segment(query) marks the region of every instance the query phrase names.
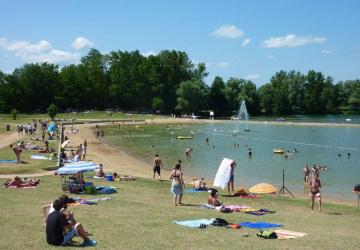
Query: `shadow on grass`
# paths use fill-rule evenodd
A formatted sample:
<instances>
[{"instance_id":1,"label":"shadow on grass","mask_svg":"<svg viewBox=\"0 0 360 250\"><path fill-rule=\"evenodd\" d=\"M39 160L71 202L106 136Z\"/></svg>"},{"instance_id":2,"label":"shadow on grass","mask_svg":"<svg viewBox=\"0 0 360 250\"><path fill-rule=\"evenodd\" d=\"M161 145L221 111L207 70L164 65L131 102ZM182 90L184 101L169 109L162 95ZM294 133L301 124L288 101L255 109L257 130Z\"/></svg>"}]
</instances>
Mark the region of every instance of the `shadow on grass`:
<instances>
[{"instance_id":1,"label":"shadow on grass","mask_svg":"<svg viewBox=\"0 0 360 250\"><path fill-rule=\"evenodd\" d=\"M200 205L196 204L183 203L179 205L182 206L186 206L193 207L197 207Z\"/></svg>"},{"instance_id":2,"label":"shadow on grass","mask_svg":"<svg viewBox=\"0 0 360 250\"><path fill-rule=\"evenodd\" d=\"M238 197L233 195L228 195L224 194L226 195L221 195L219 196L226 197Z\"/></svg>"}]
</instances>

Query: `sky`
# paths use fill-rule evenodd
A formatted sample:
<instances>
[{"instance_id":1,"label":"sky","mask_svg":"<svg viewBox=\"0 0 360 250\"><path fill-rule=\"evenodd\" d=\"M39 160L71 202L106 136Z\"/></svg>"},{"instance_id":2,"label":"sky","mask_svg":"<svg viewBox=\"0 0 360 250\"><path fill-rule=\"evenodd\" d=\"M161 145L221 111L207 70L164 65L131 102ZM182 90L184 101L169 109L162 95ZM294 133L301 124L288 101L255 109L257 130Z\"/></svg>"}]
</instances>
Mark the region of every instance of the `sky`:
<instances>
[{"instance_id":1,"label":"sky","mask_svg":"<svg viewBox=\"0 0 360 250\"><path fill-rule=\"evenodd\" d=\"M78 63L81 57L87 54L90 48L94 48L103 53L114 51L129 51L138 50L145 56L158 53L162 50L176 50L185 51L194 63L205 62L209 73L206 81L209 85L216 75L227 81L231 77L252 80L258 87L269 82L274 73L281 70L294 70L305 73L309 70L320 71L333 78L335 82L360 78L360 0L317 0L254 0L250 1L186 0L176 1L164 0L98 1L94 0L30 1L13 0L9 1L0 0L1 7L0 24L0 70L10 74L14 69L27 63L40 62L58 63L60 67L74 63Z\"/></svg>"}]
</instances>

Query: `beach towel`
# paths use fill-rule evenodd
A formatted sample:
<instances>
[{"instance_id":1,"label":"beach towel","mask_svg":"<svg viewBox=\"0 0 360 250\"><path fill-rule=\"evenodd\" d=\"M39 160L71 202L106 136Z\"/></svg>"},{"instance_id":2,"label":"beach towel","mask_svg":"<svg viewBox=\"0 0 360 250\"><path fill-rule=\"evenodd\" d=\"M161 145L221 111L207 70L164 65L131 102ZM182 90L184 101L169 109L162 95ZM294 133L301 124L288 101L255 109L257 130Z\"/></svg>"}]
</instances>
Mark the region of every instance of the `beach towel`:
<instances>
[{"instance_id":1,"label":"beach towel","mask_svg":"<svg viewBox=\"0 0 360 250\"><path fill-rule=\"evenodd\" d=\"M239 226L245 227L257 229L270 228L275 227L279 227L283 226L280 224L276 224L264 222L244 222L239 224L241 225Z\"/></svg>"},{"instance_id":2,"label":"beach towel","mask_svg":"<svg viewBox=\"0 0 360 250\"><path fill-rule=\"evenodd\" d=\"M275 213L275 211L271 211L267 209L258 209L260 210L252 211L246 211L245 213L254 215L259 216L271 213Z\"/></svg>"},{"instance_id":3,"label":"beach towel","mask_svg":"<svg viewBox=\"0 0 360 250\"><path fill-rule=\"evenodd\" d=\"M230 179L231 166L231 162L232 164L233 160L226 158L225 157L221 162L214 180L213 186L222 188L223 189L226 187Z\"/></svg>"},{"instance_id":4,"label":"beach towel","mask_svg":"<svg viewBox=\"0 0 360 250\"><path fill-rule=\"evenodd\" d=\"M221 212L224 212L224 209L229 211L233 212L248 211L250 208L252 212L255 209L252 209L252 208L248 206L236 205L228 205L223 207L218 207L215 209Z\"/></svg>"},{"instance_id":5,"label":"beach towel","mask_svg":"<svg viewBox=\"0 0 360 250\"><path fill-rule=\"evenodd\" d=\"M204 205L200 205L196 206L199 208L208 209L215 209L216 207L212 205L208 204L202 204Z\"/></svg>"},{"instance_id":6,"label":"beach towel","mask_svg":"<svg viewBox=\"0 0 360 250\"><path fill-rule=\"evenodd\" d=\"M98 194L110 194L118 192L116 191L116 187L108 186L97 186L96 189Z\"/></svg>"},{"instance_id":7,"label":"beach towel","mask_svg":"<svg viewBox=\"0 0 360 250\"><path fill-rule=\"evenodd\" d=\"M211 224L216 219L212 218L210 219L199 219L195 220L179 221L172 221L175 223L179 225L195 228L198 228L203 224L207 226Z\"/></svg>"},{"instance_id":8,"label":"beach towel","mask_svg":"<svg viewBox=\"0 0 360 250\"><path fill-rule=\"evenodd\" d=\"M31 155L31 159L44 160L49 160L49 158L43 155Z\"/></svg>"},{"instance_id":9,"label":"beach towel","mask_svg":"<svg viewBox=\"0 0 360 250\"><path fill-rule=\"evenodd\" d=\"M92 202L107 201L112 200L112 198L110 197L103 197L101 198L97 198L87 199L88 202Z\"/></svg>"},{"instance_id":10,"label":"beach towel","mask_svg":"<svg viewBox=\"0 0 360 250\"><path fill-rule=\"evenodd\" d=\"M278 239L290 239L299 238L304 236L308 234L307 233L297 232L285 230L275 230L276 235L277 233Z\"/></svg>"},{"instance_id":11,"label":"beach towel","mask_svg":"<svg viewBox=\"0 0 360 250\"><path fill-rule=\"evenodd\" d=\"M17 163L17 161L15 160L0 160L0 163Z\"/></svg>"},{"instance_id":12,"label":"beach towel","mask_svg":"<svg viewBox=\"0 0 360 250\"><path fill-rule=\"evenodd\" d=\"M196 189L193 188L185 190L185 192L192 193L203 192L207 192L208 190L206 188L202 189Z\"/></svg>"}]
</instances>

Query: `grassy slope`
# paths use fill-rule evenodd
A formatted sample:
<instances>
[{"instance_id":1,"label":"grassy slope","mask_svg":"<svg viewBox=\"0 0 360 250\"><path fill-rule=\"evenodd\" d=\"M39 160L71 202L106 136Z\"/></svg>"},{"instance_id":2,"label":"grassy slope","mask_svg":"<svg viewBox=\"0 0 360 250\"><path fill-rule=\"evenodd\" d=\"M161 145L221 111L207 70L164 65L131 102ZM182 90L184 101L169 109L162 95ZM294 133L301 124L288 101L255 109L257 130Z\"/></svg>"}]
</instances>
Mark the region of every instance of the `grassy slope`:
<instances>
[{"instance_id":1,"label":"grassy slope","mask_svg":"<svg viewBox=\"0 0 360 250\"><path fill-rule=\"evenodd\" d=\"M27 163L23 164L5 163L0 163L0 174L17 174L34 173L38 173L42 171L40 170L45 170L53 168L56 164L56 161L38 160L32 160L31 157L32 154L37 154L46 156L50 156L50 154L40 154L35 152L29 151L24 151L21 155L21 160ZM16 156L11 149L12 148L7 147L0 149L0 159L8 160L12 159L16 160ZM53 148L57 151L58 145L58 141L49 141L49 148ZM43 148L46 146L41 142L36 142L36 144ZM27 141L29 140L24 140Z\"/></svg>"},{"instance_id":2,"label":"grassy slope","mask_svg":"<svg viewBox=\"0 0 360 250\"><path fill-rule=\"evenodd\" d=\"M346 206L325 204L323 213L310 213L307 201L284 198L278 200L271 196L264 196L260 199L245 199L220 197L226 204L236 204L247 205L257 208L270 208L278 213L259 217L241 213L223 214L215 211L200 209L193 206L174 207L169 192L170 183L141 179L132 182L112 183L118 187L118 193L111 195L112 201L103 202L96 205L71 208L78 220L83 223L87 230L93 234L93 238L97 240L99 249L220 249L302 249L306 248L319 249L356 249L359 243L358 238L358 233L360 229L360 212L357 208ZM19 248L34 249L52 248L45 242L45 230L42 219L40 207L60 195L60 177L50 176L42 178L43 182L38 188L27 190L12 190L0 189L0 212L2 216L0 223L0 249L15 249ZM206 229L196 229L184 227L172 223L173 220L207 218L220 217L232 222L257 221L263 221L284 224L284 229L305 232L309 235L299 239L287 240L263 240L256 237L256 230L243 228L238 230L211 227ZM205 203L208 193L185 193L184 202L192 205ZM242 237L246 232L251 233L249 238ZM97 184L109 184L103 181L96 181ZM95 197L103 197L103 194ZM78 237L76 241L81 241ZM337 213L342 215L333 215Z\"/></svg>"}]
</instances>

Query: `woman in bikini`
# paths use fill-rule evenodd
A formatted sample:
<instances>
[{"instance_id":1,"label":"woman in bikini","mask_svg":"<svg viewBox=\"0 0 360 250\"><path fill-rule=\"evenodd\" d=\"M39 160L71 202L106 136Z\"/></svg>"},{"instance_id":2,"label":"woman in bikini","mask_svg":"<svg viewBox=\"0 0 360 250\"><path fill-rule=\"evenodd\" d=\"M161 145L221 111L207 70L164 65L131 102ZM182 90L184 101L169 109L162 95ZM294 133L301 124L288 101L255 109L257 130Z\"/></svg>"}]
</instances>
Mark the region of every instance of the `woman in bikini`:
<instances>
[{"instance_id":1,"label":"woman in bikini","mask_svg":"<svg viewBox=\"0 0 360 250\"><path fill-rule=\"evenodd\" d=\"M183 189L184 187L183 174L181 170L181 166L180 163L178 163L174 166L176 167L171 171L171 175L170 178L172 179L171 192L174 196L174 204L176 207L178 203L179 204L182 205Z\"/></svg>"}]
</instances>

